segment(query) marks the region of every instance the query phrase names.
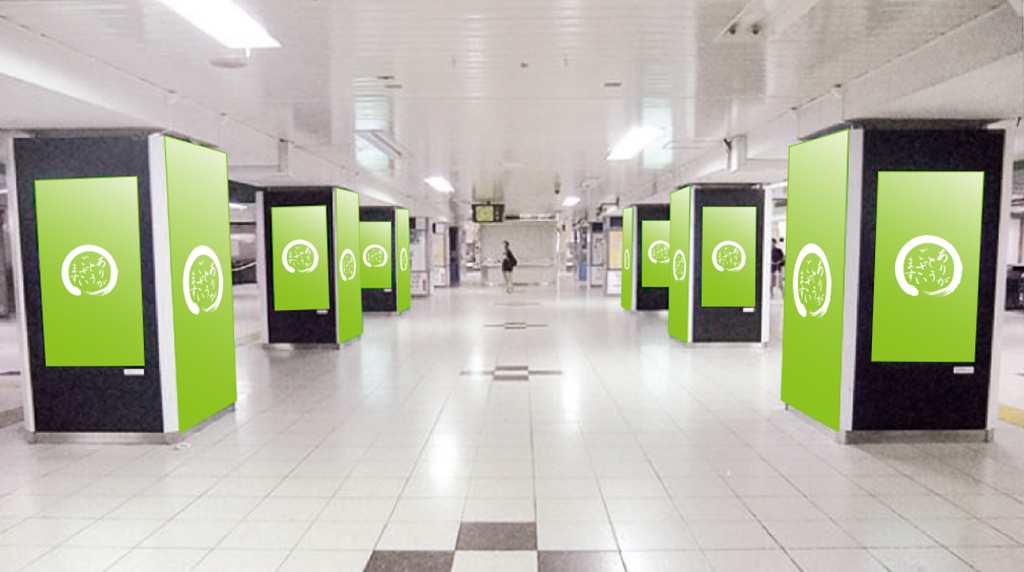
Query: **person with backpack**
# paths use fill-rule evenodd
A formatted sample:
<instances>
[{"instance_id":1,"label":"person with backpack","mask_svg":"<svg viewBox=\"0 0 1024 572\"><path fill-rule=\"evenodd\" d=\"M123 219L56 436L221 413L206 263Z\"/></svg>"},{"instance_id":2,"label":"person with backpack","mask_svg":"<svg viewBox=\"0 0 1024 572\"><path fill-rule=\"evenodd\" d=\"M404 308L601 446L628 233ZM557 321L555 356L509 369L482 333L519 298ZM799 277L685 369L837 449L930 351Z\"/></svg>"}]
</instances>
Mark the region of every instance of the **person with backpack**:
<instances>
[{"instance_id":1,"label":"person with backpack","mask_svg":"<svg viewBox=\"0 0 1024 572\"><path fill-rule=\"evenodd\" d=\"M508 241L503 241L504 253L504 257L502 261L502 270L504 277L506 288L506 292L511 294L513 291L513 269L517 264L517 260L512 252Z\"/></svg>"}]
</instances>

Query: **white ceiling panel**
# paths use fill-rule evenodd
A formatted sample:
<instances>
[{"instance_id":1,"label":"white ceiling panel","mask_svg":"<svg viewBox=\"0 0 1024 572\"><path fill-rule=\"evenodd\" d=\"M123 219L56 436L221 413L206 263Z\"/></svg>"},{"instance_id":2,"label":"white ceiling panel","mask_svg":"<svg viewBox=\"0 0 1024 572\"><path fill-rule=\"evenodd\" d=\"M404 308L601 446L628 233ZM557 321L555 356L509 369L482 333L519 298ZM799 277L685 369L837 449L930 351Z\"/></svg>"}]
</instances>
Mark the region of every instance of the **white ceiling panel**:
<instances>
[{"instance_id":1,"label":"white ceiling panel","mask_svg":"<svg viewBox=\"0 0 1024 572\"><path fill-rule=\"evenodd\" d=\"M136 119L112 111L101 109L77 99L21 81L0 75L0 129L28 131L28 130L119 129L131 129L153 126L140 123Z\"/></svg>"},{"instance_id":2,"label":"white ceiling panel","mask_svg":"<svg viewBox=\"0 0 1024 572\"><path fill-rule=\"evenodd\" d=\"M574 0L349 0L238 0L283 44L281 49L255 51L240 70L211 66L212 59L245 55L226 50L155 0L0 0L0 18L39 37L39 42L56 43L169 95L274 139L283 138L329 163L358 169L358 158L375 151L354 140L357 128L383 132L402 150L400 159L375 154L373 170L403 195L443 202L421 182L426 175L443 174L455 182L457 199L469 202L477 194L507 201L511 212L549 212L561 202L553 194L556 177L564 193L577 191L582 181L600 181L585 193L588 202L641 195L694 164L713 164L726 138L794 120L801 123L843 120L844 108L878 116L1002 117L1016 113L1021 90L1019 14L1004 0ZM34 104L16 110L22 126L123 125L134 121L87 107L53 104L41 96ZM614 166L604 160L608 149L631 127L645 121L665 128L665 137L639 159ZM941 60L918 66L915 54L926 60L964 29L973 28L977 55L966 70ZM894 74L875 80L875 69L897 69L901 61L916 62L911 94L892 89ZM832 93L838 85L860 100L822 107L814 102ZM886 87L899 97L878 102L867 95ZM753 166L745 175L762 178L775 172ZM996 22L1001 19L1017 19L1016 29ZM760 149L762 156L780 156L780 151ZM294 182L303 182L303 172L294 172ZM736 35L725 31L736 22Z\"/></svg>"}]
</instances>

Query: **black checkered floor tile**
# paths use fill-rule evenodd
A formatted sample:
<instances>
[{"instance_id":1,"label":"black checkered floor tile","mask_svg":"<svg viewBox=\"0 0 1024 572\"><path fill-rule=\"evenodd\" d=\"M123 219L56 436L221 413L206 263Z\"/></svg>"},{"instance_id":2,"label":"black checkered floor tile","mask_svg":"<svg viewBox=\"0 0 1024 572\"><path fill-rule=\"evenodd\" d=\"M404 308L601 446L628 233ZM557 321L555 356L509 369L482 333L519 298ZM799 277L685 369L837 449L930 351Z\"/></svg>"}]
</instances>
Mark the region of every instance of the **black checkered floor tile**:
<instances>
[{"instance_id":1,"label":"black checkered floor tile","mask_svg":"<svg viewBox=\"0 0 1024 572\"><path fill-rule=\"evenodd\" d=\"M555 376L562 375L562 370L535 370L531 369L526 365L501 365L492 370L464 370L459 373L463 376L490 376L494 382L513 381L531 381L531 376Z\"/></svg>"},{"instance_id":2,"label":"black checkered floor tile","mask_svg":"<svg viewBox=\"0 0 1024 572\"><path fill-rule=\"evenodd\" d=\"M548 324L532 324L525 322L507 322L499 324L485 324L484 328L501 328L505 330L523 330L548 327Z\"/></svg>"},{"instance_id":3,"label":"black checkered floor tile","mask_svg":"<svg viewBox=\"0 0 1024 572\"><path fill-rule=\"evenodd\" d=\"M451 572L460 552L471 552L477 562L486 561L486 555L514 552L522 556L521 561L535 561L537 572L622 572L624 568L621 556L615 551L537 551L537 523L463 522L461 526L454 551L374 551L363 572Z\"/></svg>"}]
</instances>

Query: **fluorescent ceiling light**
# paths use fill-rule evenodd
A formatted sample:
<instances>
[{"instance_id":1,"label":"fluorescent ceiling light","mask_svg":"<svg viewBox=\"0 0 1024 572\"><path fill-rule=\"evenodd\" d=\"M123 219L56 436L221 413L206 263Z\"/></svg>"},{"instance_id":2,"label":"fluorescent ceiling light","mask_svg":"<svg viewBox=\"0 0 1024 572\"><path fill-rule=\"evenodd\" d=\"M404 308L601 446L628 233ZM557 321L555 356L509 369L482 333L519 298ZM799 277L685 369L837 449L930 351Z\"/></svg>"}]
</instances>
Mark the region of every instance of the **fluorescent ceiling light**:
<instances>
[{"instance_id":1,"label":"fluorescent ceiling light","mask_svg":"<svg viewBox=\"0 0 1024 572\"><path fill-rule=\"evenodd\" d=\"M425 179L424 181L435 190L444 193L453 193L454 189L450 182L442 176L433 176Z\"/></svg>"},{"instance_id":2,"label":"fluorescent ceiling light","mask_svg":"<svg viewBox=\"0 0 1024 572\"><path fill-rule=\"evenodd\" d=\"M375 129L369 129L367 130L356 130L356 136L379 150L394 160L399 160L412 153L389 132L385 130Z\"/></svg>"},{"instance_id":3,"label":"fluorescent ceiling light","mask_svg":"<svg viewBox=\"0 0 1024 572\"><path fill-rule=\"evenodd\" d=\"M580 197L576 196L568 196L563 200L562 207L572 207L576 205L581 201Z\"/></svg>"},{"instance_id":4,"label":"fluorescent ceiling light","mask_svg":"<svg viewBox=\"0 0 1024 572\"><path fill-rule=\"evenodd\" d=\"M265 48L278 48L281 44L269 34L266 29L232 0L158 0L163 4L227 47L234 49Z\"/></svg>"},{"instance_id":5,"label":"fluorescent ceiling light","mask_svg":"<svg viewBox=\"0 0 1024 572\"><path fill-rule=\"evenodd\" d=\"M611 161L631 159L641 152L663 133L663 129L659 127L649 126L641 126L632 128L615 147L606 159Z\"/></svg>"}]
</instances>

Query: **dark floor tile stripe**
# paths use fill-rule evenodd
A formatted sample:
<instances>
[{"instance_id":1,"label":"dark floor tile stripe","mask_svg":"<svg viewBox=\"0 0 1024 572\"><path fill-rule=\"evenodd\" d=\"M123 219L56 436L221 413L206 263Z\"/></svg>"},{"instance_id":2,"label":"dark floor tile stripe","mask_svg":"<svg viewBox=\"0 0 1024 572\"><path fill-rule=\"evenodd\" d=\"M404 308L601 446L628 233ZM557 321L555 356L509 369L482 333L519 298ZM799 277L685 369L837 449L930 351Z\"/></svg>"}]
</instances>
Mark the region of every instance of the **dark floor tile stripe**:
<instances>
[{"instance_id":1,"label":"dark floor tile stripe","mask_svg":"<svg viewBox=\"0 0 1024 572\"><path fill-rule=\"evenodd\" d=\"M538 572L624 572L624 567L619 552L575 551L543 551L538 553Z\"/></svg>"},{"instance_id":2,"label":"dark floor tile stripe","mask_svg":"<svg viewBox=\"0 0 1024 572\"><path fill-rule=\"evenodd\" d=\"M490 551L533 551L537 549L537 532L535 523L525 523L463 522L460 528L456 550Z\"/></svg>"},{"instance_id":3,"label":"dark floor tile stripe","mask_svg":"<svg viewBox=\"0 0 1024 572\"><path fill-rule=\"evenodd\" d=\"M363 572L451 572L454 560L454 551L374 551Z\"/></svg>"}]
</instances>

